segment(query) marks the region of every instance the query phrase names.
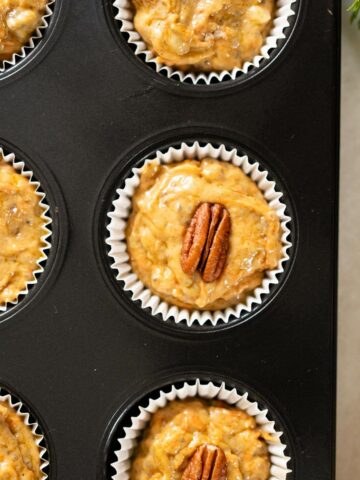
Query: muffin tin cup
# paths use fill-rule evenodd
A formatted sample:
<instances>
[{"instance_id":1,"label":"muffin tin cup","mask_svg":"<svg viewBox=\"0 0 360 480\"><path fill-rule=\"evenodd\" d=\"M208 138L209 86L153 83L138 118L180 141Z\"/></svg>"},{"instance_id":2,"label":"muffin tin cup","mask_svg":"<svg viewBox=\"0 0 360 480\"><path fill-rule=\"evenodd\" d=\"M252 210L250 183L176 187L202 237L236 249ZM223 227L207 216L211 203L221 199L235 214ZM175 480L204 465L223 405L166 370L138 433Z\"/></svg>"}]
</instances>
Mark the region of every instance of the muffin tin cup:
<instances>
[{"instance_id":1,"label":"muffin tin cup","mask_svg":"<svg viewBox=\"0 0 360 480\"><path fill-rule=\"evenodd\" d=\"M30 418L30 414L26 406L17 398L13 397L10 393L3 391L0 386L0 402L6 403L10 407L14 409L25 425L29 427L33 435L35 443L38 447L39 451L40 463L40 468L42 475L40 480L46 480L48 477L46 470L49 465L49 461L46 459L48 456L48 452L44 440L44 436L39 425L35 419Z\"/></svg>"},{"instance_id":2,"label":"muffin tin cup","mask_svg":"<svg viewBox=\"0 0 360 480\"><path fill-rule=\"evenodd\" d=\"M131 212L131 200L140 182L140 177L143 167L132 169L132 176L127 178L124 187L117 190L117 197L112 205L113 209L108 215L111 220L107 228L109 235L105 242L110 246L109 255L113 262L111 266L115 270L117 280L122 282L124 290L131 293L132 300L139 303L143 309L150 309L153 316L160 315L165 322L172 318L177 324L183 321L189 328L196 323L202 326L209 322L214 326L221 322L228 323L232 317L239 318L243 312L251 312L253 307L262 303L270 293L271 286L278 284L285 264L289 259L289 251L291 247L289 223L291 219L286 213L286 205L281 201L282 193L278 190L274 181L269 180L267 171L263 170L257 162L253 162L245 155L239 156L236 149L228 149L225 145L215 146L209 143L202 146L197 142L190 144L184 143L178 148L171 147L165 152L157 151L154 158L145 160L145 165L151 162L168 163L176 162L191 158L199 160L206 157L211 157L223 161L232 163L237 166L256 183L271 207L275 210L280 220L282 234L281 239L282 245L281 256L276 269L266 271L262 284L246 297L246 303L241 303L223 310L211 311L189 310L169 304L153 293L143 284L132 270L127 249L125 233L128 219Z\"/></svg>"},{"instance_id":3,"label":"muffin tin cup","mask_svg":"<svg viewBox=\"0 0 360 480\"><path fill-rule=\"evenodd\" d=\"M207 73L199 73L182 71L168 66L159 62L155 55L148 47L134 27L134 7L131 0L116 0L113 4L117 13L114 19L121 22L120 32L127 35L127 41L133 48L136 56L141 55L145 62L151 66L156 72L163 74L170 79L174 79L183 82L194 84L204 84L208 85L230 80L234 80L242 75L247 74L254 69L259 68L264 60L269 59L271 52L278 48L279 42L286 37L285 31L290 25L289 20L295 13L292 6L300 0L278 0L272 28L269 34L266 38L260 52L250 61L245 62L241 68L235 68L231 70L215 71Z\"/></svg>"},{"instance_id":4,"label":"muffin tin cup","mask_svg":"<svg viewBox=\"0 0 360 480\"><path fill-rule=\"evenodd\" d=\"M28 281L22 291L19 292L17 298L2 305L0 303L0 312L6 312L11 307L15 306L20 302L22 297L26 296L29 292L30 287L38 283L38 278L44 271L44 266L48 258L48 254L51 247L50 238L52 234L51 230L49 228L52 222L52 220L49 215L50 208L46 201L46 194L41 190L41 186L39 181L33 179L33 172L27 169L25 163L22 161L17 161L14 153L5 154L2 148L0 148L0 158L13 167L15 171L25 177L34 188L39 201L39 205L43 212L41 217L44 222L43 227L43 235L40 237L43 245L39 252L41 252L37 263L37 268L34 270L32 279Z\"/></svg>"},{"instance_id":5,"label":"muffin tin cup","mask_svg":"<svg viewBox=\"0 0 360 480\"><path fill-rule=\"evenodd\" d=\"M36 47L37 43L44 35L45 30L49 27L50 19L54 12L53 9L56 0L49 0L46 5L45 10L45 14L42 16L40 24L33 33L32 35L25 45L23 45L20 51L12 55L11 59L0 61L0 74L4 72L8 69L14 66L22 60Z\"/></svg>"},{"instance_id":6,"label":"muffin tin cup","mask_svg":"<svg viewBox=\"0 0 360 480\"><path fill-rule=\"evenodd\" d=\"M223 381L219 387L211 382L203 383L198 378L194 384L185 382L179 386L172 385L169 392L160 390L156 398L150 398L147 407L139 407L140 414L131 418L131 425L124 428L124 436L118 439L120 448L114 453L117 459L112 465L115 471L112 480L130 480L130 471L132 458L137 445L153 414L160 409L166 406L168 402L175 400L184 400L190 398L199 397L205 399L215 399L223 401L246 412L250 416L255 418L257 424L267 433L271 434L273 441L267 441L268 450L270 454L271 467L270 472L270 480L286 480L287 476L291 471L287 466L291 458L285 454L287 446L282 441L283 432L279 431L274 421L268 418L269 409L260 409L258 403L250 400L247 392L238 392L235 388L229 389Z\"/></svg>"}]
</instances>

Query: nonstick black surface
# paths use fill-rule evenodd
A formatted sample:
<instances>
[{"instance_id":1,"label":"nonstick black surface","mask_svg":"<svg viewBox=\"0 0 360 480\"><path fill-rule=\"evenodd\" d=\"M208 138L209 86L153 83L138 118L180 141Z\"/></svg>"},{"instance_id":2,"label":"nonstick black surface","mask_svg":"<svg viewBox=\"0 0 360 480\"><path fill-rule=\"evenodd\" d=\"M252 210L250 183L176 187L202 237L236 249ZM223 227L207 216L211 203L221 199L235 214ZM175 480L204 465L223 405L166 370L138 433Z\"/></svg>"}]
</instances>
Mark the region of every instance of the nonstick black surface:
<instances>
[{"instance_id":1,"label":"nonstick black surface","mask_svg":"<svg viewBox=\"0 0 360 480\"><path fill-rule=\"evenodd\" d=\"M333 0L301 0L282 50L260 69L241 79L212 87L183 85L160 76L134 56L111 22L111 5L100 0L56 0L55 14L44 39L25 61L0 75L0 144L32 168L47 195L53 220L52 253L38 285L17 306L0 316L0 384L22 398L45 430L50 451L50 480L109 479L112 472L105 464L111 460L110 451L132 405L165 384L197 377L225 382L251 392L271 413L285 431L293 472L288 479L307 480L328 480L334 477L338 168L340 3ZM232 321L227 327L198 329L182 328L150 317L124 296L109 267L104 244L106 215L125 165L129 165L156 148L184 139L199 139L232 144L262 161L282 187L291 217L294 248L280 287L266 304L243 321Z\"/></svg>"}]
</instances>

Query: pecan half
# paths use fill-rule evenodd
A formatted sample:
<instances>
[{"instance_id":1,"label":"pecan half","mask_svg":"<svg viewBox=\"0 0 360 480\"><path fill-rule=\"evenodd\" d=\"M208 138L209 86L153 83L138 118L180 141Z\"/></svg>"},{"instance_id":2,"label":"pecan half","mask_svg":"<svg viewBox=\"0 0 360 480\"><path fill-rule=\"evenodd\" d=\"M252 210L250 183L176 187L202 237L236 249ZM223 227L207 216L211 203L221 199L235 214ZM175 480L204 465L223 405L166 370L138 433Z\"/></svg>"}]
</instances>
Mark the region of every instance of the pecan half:
<instances>
[{"instance_id":1,"label":"pecan half","mask_svg":"<svg viewBox=\"0 0 360 480\"><path fill-rule=\"evenodd\" d=\"M207 241L209 227L211 216L211 206L209 202L200 204L195 213L186 232L183 243L181 257L181 265L184 272L191 275L196 271L201 259L203 250Z\"/></svg>"},{"instance_id":2,"label":"pecan half","mask_svg":"<svg viewBox=\"0 0 360 480\"><path fill-rule=\"evenodd\" d=\"M213 445L202 445L198 447L184 471L181 480L227 480L227 466L225 454L221 448Z\"/></svg>"},{"instance_id":3,"label":"pecan half","mask_svg":"<svg viewBox=\"0 0 360 480\"><path fill-rule=\"evenodd\" d=\"M219 204L201 203L197 209L186 232L183 243L181 258L181 264L184 272L191 275L198 269L202 276L203 282L213 282L219 278L225 266L229 247L229 240L231 225L231 221L229 213L223 205Z\"/></svg>"}]
</instances>

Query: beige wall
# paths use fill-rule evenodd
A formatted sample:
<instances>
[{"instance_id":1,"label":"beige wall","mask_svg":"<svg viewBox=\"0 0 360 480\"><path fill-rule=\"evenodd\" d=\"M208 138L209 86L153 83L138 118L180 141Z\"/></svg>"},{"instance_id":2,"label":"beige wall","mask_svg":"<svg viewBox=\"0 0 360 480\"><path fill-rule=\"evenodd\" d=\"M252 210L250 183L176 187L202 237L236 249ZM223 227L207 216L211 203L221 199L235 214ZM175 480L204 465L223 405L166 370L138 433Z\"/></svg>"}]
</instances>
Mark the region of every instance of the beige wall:
<instances>
[{"instance_id":1,"label":"beige wall","mask_svg":"<svg viewBox=\"0 0 360 480\"><path fill-rule=\"evenodd\" d=\"M349 480L359 478L360 474L360 31L348 24L348 15L343 6L342 88L342 112L341 157L340 209L339 319L338 383L337 456L337 480Z\"/></svg>"}]
</instances>

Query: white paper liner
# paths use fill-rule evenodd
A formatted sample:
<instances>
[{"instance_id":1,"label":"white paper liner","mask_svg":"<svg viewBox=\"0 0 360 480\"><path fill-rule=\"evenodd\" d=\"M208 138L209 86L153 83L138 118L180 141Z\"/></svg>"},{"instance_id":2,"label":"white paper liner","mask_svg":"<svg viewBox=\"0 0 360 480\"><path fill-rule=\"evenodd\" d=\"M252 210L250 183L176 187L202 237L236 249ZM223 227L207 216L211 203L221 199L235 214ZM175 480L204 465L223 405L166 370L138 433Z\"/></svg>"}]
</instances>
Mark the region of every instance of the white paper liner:
<instances>
[{"instance_id":1,"label":"white paper liner","mask_svg":"<svg viewBox=\"0 0 360 480\"><path fill-rule=\"evenodd\" d=\"M11 58L7 60L0 61L0 73L4 72L4 71L18 63L22 59L24 59L29 52L36 47L37 41L43 37L44 32L49 25L49 20L53 13L53 6L56 0L49 0L45 8L45 13L41 19L40 25L36 29L26 44L22 46L21 50L18 52L13 54Z\"/></svg>"},{"instance_id":2,"label":"white paper liner","mask_svg":"<svg viewBox=\"0 0 360 480\"><path fill-rule=\"evenodd\" d=\"M124 290L132 292L132 300L140 302L142 309L149 308L154 316L160 314L164 321L173 318L176 323L185 322L190 327L196 322L203 326L207 321L214 325L220 322L228 323L232 315L239 319L242 312L250 312L254 305L260 304L265 296L269 294L271 286L279 283L279 277L284 271L284 265L289 258L288 251L292 245L289 239L290 231L287 225L291 219L286 214L286 205L281 202L282 193L276 189L276 182L268 180L268 172L261 169L258 162L251 162L247 156L238 156L236 149L229 150L225 145L214 146L209 143L203 146L196 142L192 144L182 143L179 148L170 148L165 152L157 151L155 158L146 160L145 164L152 162L170 163L187 159L200 159L209 157L232 163L242 169L257 185L262 192L269 205L277 214L280 220L282 233L281 238L282 243L281 258L276 269L266 271L262 284L246 297L246 303L240 303L235 306L216 311L203 311L182 309L161 300L159 296L155 295L148 289L144 285L132 270L127 249L125 232L128 218L131 212L131 199L140 182L140 177L143 167L132 169L133 176L127 179L123 188L117 189L117 198L113 203L113 211L108 214L111 220L108 226L109 236L106 241L110 248L109 255L113 260L112 268L117 272L116 278L124 284Z\"/></svg>"},{"instance_id":3,"label":"white paper liner","mask_svg":"<svg viewBox=\"0 0 360 480\"><path fill-rule=\"evenodd\" d=\"M52 222L52 220L48 214L50 208L46 201L45 194L41 189L40 182L33 180L33 172L26 169L25 162L16 160L15 154L11 153L6 155L0 146L0 160L2 159L14 168L16 172L27 178L30 184L34 186L35 192L39 199L39 205L43 212L41 217L44 222L43 227L43 235L40 237L43 245L40 250L40 256L37 262L37 267L33 273L33 277L26 285L14 301L7 302L3 305L0 304L0 312L5 312L11 305L14 306L18 304L21 297L29 293L29 286L37 284L39 275L45 271L43 266L48 258L48 252L51 247L50 238L52 233L50 229L48 228Z\"/></svg>"},{"instance_id":4,"label":"white paper liner","mask_svg":"<svg viewBox=\"0 0 360 480\"><path fill-rule=\"evenodd\" d=\"M121 22L120 32L128 34L128 43L135 47L135 55L145 57L145 62L150 64L158 73L163 73L169 78L175 78L183 82L188 81L194 84L202 82L208 85L215 82L219 82L227 80L234 80L242 74L247 74L252 68L258 68L264 59L269 59L271 52L277 47L280 40L286 38L285 31L290 24L288 19L295 14L291 6L299 0L278 0L275 15L273 22L273 26L262 47L259 54L250 62L245 62L241 68L235 68L229 71L225 70L218 72L202 73L186 72L178 70L163 64L158 61L155 54L149 49L139 34L135 29L133 20L134 14L134 8L131 0L115 0L113 6L118 10L115 19Z\"/></svg>"},{"instance_id":5,"label":"white paper liner","mask_svg":"<svg viewBox=\"0 0 360 480\"><path fill-rule=\"evenodd\" d=\"M47 473L43 470L49 465L49 461L46 458L47 449L44 446L44 436L41 431L39 424L35 421L31 423L30 415L26 408L20 400L16 399L8 393L3 392L0 386L0 402L8 403L9 407L14 409L18 415L22 420L24 424L28 426L33 434L34 440L39 449L40 464L40 468L42 475L40 480L46 480L48 477Z\"/></svg>"},{"instance_id":6,"label":"white paper liner","mask_svg":"<svg viewBox=\"0 0 360 480\"><path fill-rule=\"evenodd\" d=\"M257 423L263 431L272 435L273 440L267 442L268 450L270 454L271 467L269 480L286 480L287 474L291 472L287 467L290 457L285 455L286 446L281 440L282 432L277 430L275 422L268 419L268 409L261 410L257 402L253 402L248 398L249 394L237 392L235 388L229 390L223 382L219 387L211 382L207 383L202 383L198 378L193 385L185 382L182 386L178 388L172 385L170 393L159 391L159 397L150 399L147 408L139 407L140 414L131 418L131 426L124 428L125 437L118 439L120 447L115 453L117 460L112 465L116 472L112 477L113 480L128 480L130 477L130 470L132 457L138 441L152 416L155 412L164 407L167 403L176 399L182 400L194 397L200 397L206 399L218 399L244 411L250 416L255 418Z\"/></svg>"}]
</instances>

